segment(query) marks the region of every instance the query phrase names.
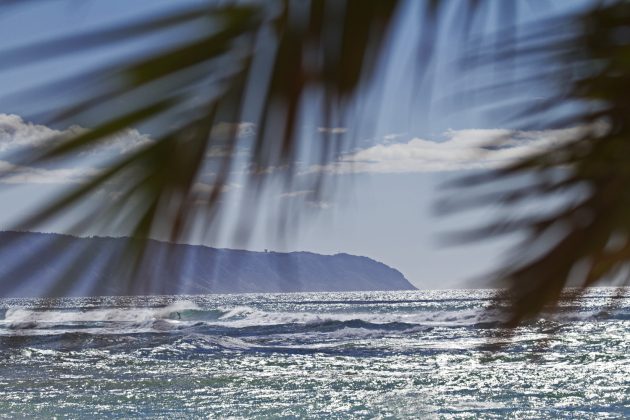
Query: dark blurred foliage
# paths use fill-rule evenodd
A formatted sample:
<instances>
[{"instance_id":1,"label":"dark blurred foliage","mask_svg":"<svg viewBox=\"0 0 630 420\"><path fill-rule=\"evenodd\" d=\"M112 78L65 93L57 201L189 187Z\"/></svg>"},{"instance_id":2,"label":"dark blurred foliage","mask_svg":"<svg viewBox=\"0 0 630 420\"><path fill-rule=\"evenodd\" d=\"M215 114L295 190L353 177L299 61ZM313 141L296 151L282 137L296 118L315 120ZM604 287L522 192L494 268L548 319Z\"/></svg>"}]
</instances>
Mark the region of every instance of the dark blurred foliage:
<instances>
[{"instance_id":1,"label":"dark blurred foliage","mask_svg":"<svg viewBox=\"0 0 630 420\"><path fill-rule=\"evenodd\" d=\"M516 248L512 259L493 275L496 282L507 289L503 298L509 301L510 321L514 325L548 307L552 308L559 300L575 298L587 287L606 281L622 286L629 284L630 227L630 97L627 93L630 87L630 2L604 2L569 21L556 22L551 30L535 32L498 60L518 60L519 65L526 66L533 62L548 63L553 72L543 77L553 93L542 102L531 106L520 107L517 119L530 128L578 127L572 138L502 169L460 180L456 187L486 187L491 184L531 174L533 180L520 187L490 193L475 194L474 188L465 199L451 201L448 206L455 207L493 204L508 210L505 218L458 236L464 240L478 240L522 231L526 237ZM557 197L568 195L573 198L558 206L541 206L518 216L517 208L528 203L544 203ZM559 111L568 104L576 105L568 112ZM516 82L521 89L529 82ZM566 286L577 288L567 293Z\"/></svg>"},{"instance_id":2,"label":"dark blurred foliage","mask_svg":"<svg viewBox=\"0 0 630 420\"><path fill-rule=\"evenodd\" d=\"M314 149L300 143L299 127L306 101L316 97L319 108L314 119L320 127L355 126L370 118L352 108L361 92L379 85L378 66L388 58L387 45L405 1L361 0L317 0L306 2L283 0L260 2L209 2L193 8L0 51L0 70L137 40L141 37L192 24L206 28L178 44L23 92L23 98L50 97L69 88L81 93L71 104L43 112L37 117L57 126L67 126L79 118L95 120L92 129L67 138L55 138L37 152L13 157L18 164L35 165L75 156L121 130L152 122L161 127L151 144L110 163L107 169L25 219L16 229L33 229L80 204L102 186L117 182L120 198L104 204L97 214L84 214L77 227L100 223L124 223L135 240L129 244L142 261L142 240L160 233L177 242L199 226L190 220L200 193L193 188L203 170L209 150L220 151L213 162L211 187L204 192L204 226L212 225L241 141L238 122L252 121L257 129L247 145L252 150L249 175L253 193L262 191L269 172L281 168L281 176L290 184L297 154L306 146L322 163L332 160L352 137L327 135ZM551 211L532 212L524 217L512 216L463 235L459 239L475 239L523 231L528 235L515 252L518 257L495 274L496 281L507 288L511 319L514 325L558 300L565 285L590 286L605 278L622 274L630 255L627 237L630 226L630 198L625 191L630 180L630 132L626 120L630 105L630 4L625 1L600 2L570 18L546 22L517 34L515 25L519 2L480 0L450 2L425 0L418 18L418 38L413 62L419 86L427 76L440 28L449 24L464 44L475 25L483 25L486 16L497 16L505 28L495 37L480 40L474 51L463 58L462 72L469 66L494 65L507 75L515 69L534 68L526 78L505 77L487 88L496 95L506 89L528 89L529 85L549 85L550 97L531 106L517 103L513 120L526 128L578 127L575 138L502 169L465 178L456 184L469 192L444 205L450 209L495 203L505 209L528 200L540 200L577 189L579 198ZM533 175L533 182L521 187L486 194L470 188L525 174ZM20 7L19 2L4 2L5 7ZM457 10L445 19L447 6ZM575 103L567 112L552 112ZM322 187L320 177L313 189Z\"/></svg>"}]
</instances>

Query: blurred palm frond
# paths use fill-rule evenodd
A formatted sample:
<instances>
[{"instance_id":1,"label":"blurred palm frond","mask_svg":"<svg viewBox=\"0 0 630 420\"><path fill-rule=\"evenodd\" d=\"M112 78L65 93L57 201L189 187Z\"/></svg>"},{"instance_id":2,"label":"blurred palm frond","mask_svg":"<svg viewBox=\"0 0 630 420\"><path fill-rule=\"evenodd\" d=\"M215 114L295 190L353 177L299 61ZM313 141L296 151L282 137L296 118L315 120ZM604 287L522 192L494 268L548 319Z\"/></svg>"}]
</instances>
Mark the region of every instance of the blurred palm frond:
<instances>
[{"instance_id":1,"label":"blurred palm frond","mask_svg":"<svg viewBox=\"0 0 630 420\"><path fill-rule=\"evenodd\" d=\"M496 284L505 287L510 324L515 325L558 303L563 298L576 298L580 293L565 294L567 287L585 288L606 281L622 285L629 285L630 251L630 198L627 187L630 183L630 98L626 93L630 87L630 39L626 28L630 25L630 4L621 1L603 3L578 15L575 19L567 20L528 37L513 51L506 52L499 62L505 58L517 60L523 68L535 60L536 65L528 82L513 86L520 89L543 83L549 87L549 98L530 106L520 106L514 116L523 126L536 129L574 127L571 137L559 142L553 147L517 161L505 168L461 179L454 184L459 187L487 187L492 183L527 177L531 180L524 186L515 181L507 190L483 194L474 188L467 198L451 201L448 207L458 208L492 204L508 212L504 219L459 235L458 240L476 240L519 232L524 233L524 238L516 247L512 259L492 275ZM538 69L546 63L552 71L536 80ZM536 208L519 215L518 208L534 202ZM562 203L550 204L553 199Z\"/></svg>"},{"instance_id":2,"label":"blurred palm frond","mask_svg":"<svg viewBox=\"0 0 630 420\"><path fill-rule=\"evenodd\" d=\"M300 142L300 121L315 108L306 104L318 103L314 119L319 127L341 127L362 121L351 108L362 92L380 82L378 69L387 58L387 44L396 30L396 21L411 2L370 0L316 0L305 2L287 1L265 2L217 2L23 46L0 51L0 71L67 55L73 55L195 25L201 29L177 43L21 92L21 98L50 97L70 90L73 94L65 105L42 111L38 117L53 125L67 125L78 120L93 122L92 129L50 141L35 153L17 154L11 160L21 165L39 165L72 158L127 128L150 125L156 134L149 144L109 164L100 173L21 222L17 229L32 229L81 204L97 189L116 184L120 198L103 204L96 214L85 214L76 225L117 222L129 227L131 237L142 239L161 235L179 241L195 227L190 218L200 194L194 187L202 175L210 173L210 188L202 192L206 208L205 223L212 224L235 161L235 152L245 140L252 152L248 180L259 187L271 169L283 167L282 176L290 181L296 156L305 145ZM525 230L528 236L517 250L537 250L528 256L519 251L519 259L494 275L508 289L513 303L510 307L513 324L540 311L545 305L556 302L579 268L587 267L577 285L588 286L625 269L629 258L630 200L624 189L630 179L628 167L628 100L630 4L622 0L598 4L563 22L548 22L540 28L521 35L515 29L517 2L500 2L495 14L508 29L470 56L465 65L503 65L507 73L520 68L534 68L533 73L519 82L509 77L490 87L498 92L500 84L526 90L532 84L548 84L556 93L530 107L519 106L515 119L538 128L582 126L575 138L489 174L468 178L460 184L471 185L532 173L537 181L526 187L478 199L508 207L528 199L543 199L575 188L583 192L580 199L561 208L497 222L468 234L473 239ZM451 24L463 41L477 23L490 14L491 2L482 0L451 2L426 0L421 10L414 63L419 87L426 79L441 25ZM323 141L314 148L321 163L330 160L350 138L325 134ZM239 133L241 122L253 122L257 129L253 137L243 140ZM205 157L209 150L221 150L210 165ZM569 112L551 112L570 104ZM228 129L217 132L221 123Z\"/></svg>"},{"instance_id":3,"label":"blurred palm frond","mask_svg":"<svg viewBox=\"0 0 630 420\"><path fill-rule=\"evenodd\" d=\"M76 204L94 190L115 179L123 185L126 198L143 197L143 208L129 213L132 237L151 237L154 222L171 227L170 239L180 240L193 194L193 186L206 162L203 157L210 148L222 149L221 158L211 169L215 177L205 199L211 211L216 205L222 188L229 178L234 152L239 141L239 123L253 121L258 129L252 144L251 178L271 168L292 164L297 148L297 126L307 92L314 91L322 100L320 125L325 127L333 121L342 121L345 110L353 95L371 78L398 2L362 1L333 2L321 0L306 4L288 1L246 4L217 3L137 20L95 30L0 51L0 70L123 43L175 27L205 22L201 29L171 47L51 83L20 93L21 98L57 95L67 89L86 93L71 97L68 106L41 111L37 117L48 124L66 126L79 120L92 122L90 130L62 138L51 139L42 149L11 159L21 165L40 165L50 161L68 159L105 141L109 137L130 127L152 124L157 133L151 144L116 162L88 183L77 188L20 224L20 228L33 228ZM332 136L323 143L322 160L331 150ZM119 205L112 205L112 217L121 213ZM223 125L228 128L219 133L216 127Z\"/></svg>"}]
</instances>

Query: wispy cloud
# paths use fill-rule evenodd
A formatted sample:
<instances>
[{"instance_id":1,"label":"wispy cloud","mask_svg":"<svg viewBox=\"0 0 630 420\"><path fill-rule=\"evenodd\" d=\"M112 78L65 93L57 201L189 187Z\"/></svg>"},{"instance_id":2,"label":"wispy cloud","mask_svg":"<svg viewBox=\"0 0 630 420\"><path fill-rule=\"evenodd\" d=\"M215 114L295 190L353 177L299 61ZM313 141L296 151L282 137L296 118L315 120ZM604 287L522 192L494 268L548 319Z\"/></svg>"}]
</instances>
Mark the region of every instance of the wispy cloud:
<instances>
[{"instance_id":1,"label":"wispy cloud","mask_svg":"<svg viewBox=\"0 0 630 420\"><path fill-rule=\"evenodd\" d=\"M485 129L451 130L444 133L445 139L440 141L415 138L405 143L381 144L346 154L336 161L328 164L311 166L305 173L322 172L333 174L362 173L399 173L432 172L495 168L505 166L517 160L568 142L581 132L581 127L564 129L537 131L517 131L501 129Z\"/></svg>"},{"instance_id":2,"label":"wispy cloud","mask_svg":"<svg viewBox=\"0 0 630 420\"><path fill-rule=\"evenodd\" d=\"M408 133L403 133L405 132L401 133L393 133L387 134L383 136L383 139L385 143L390 143L399 138L403 137Z\"/></svg>"},{"instance_id":3,"label":"wispy cloud","mask_svg":"<svg viewBox=\"0 0 630 420\"><path fill-rule=\"evenodd\" d=\"M92 168L75 168L55 169L39 168L26 166L16 165L6 161L0 161L0 183L5 184L70 184L83 182L99 173L99 170Z\"/></svg>"},{"instance_id":4,"label":"wispy cloud","mask_svg":"<svg viewBox=\"0 0 630 420\"><path fill-rule=\"evenodd\" d=\"M45 184L80 183L99 173L100 168L103 168L118 156L129 154L154 141L149 135L143 134L135 129L125 129L100 141L97 145L85 148L78 154L65 161L56 163L54 168L45 167L23 166L11 162L11 154L15 152L32 153L56 140L73 137L87 131L89 129L75 125L62 130L57 130L44 125L27 122L18 115L0 114L0 184ZM215 141L220 142L220 138L234 132L240 137L247 137L256 133L254 123L244 122L242 123L220 123L214 126L212 132ZM208 148L206 155L207 161L228 156L248 156L249 149L239 146L231 150L220 144ZM223 188L235 189L237 185L233 183ZM204 189L200 187L198 192Z\"/></svg>"},{"instance_id":5,"label":"wispy cloud","mask_svg":"<svg viewBox=\"0 0 630 420\"><path fill-rule=\"evenodd\" d=\"M294 191L284 192L279 195L280 198L289 198L302 197L306 197L314 195L315 191L313 190L296 190L298 191Z\"/></svg>"},{"instance_id":6,"label":"wispy cloud","mask_svg":"<svg viewBox=\"0 0 630 420\"><path fill-rule=\"evenodd\" d=\"M318 127L318 132L320 133L335 134L343 134L347 132L347 128L345 127Z\"/></svg>"},{"instance_id":7,"label":"wispy cloud","mask_svg":"<svg viewBox=\"0 0 630 420\"><path fill-rule=\"evenodd\" d=\"M98 162L107 160L115 156L127 154L153 141L147 136L134 129L127 129L106 138L97 145L83 150L70 162L65 162L63 167L24 166L10 161L9 157L11 153L18 152L31 153L53 141L78 135L88 130L77 125L71 126L64 130L57 130L40 124L36 124L24 121L20 116L7 114L0 114L0 178L0 183L5 184L74 184L84 182L100 173Z\"/></svg>"},{"instance_id":8,"label":"wispy cloud","mask_svg":"<svg viewBox=\"0 0 630 420\"><path fill-rule=\"evenodd\" d=\"M197 182L192 186L191 193L193 198L192 203L197 206L208 206L210 202L211 195L215 192L215 185L203 182ZM242 185L235 183L228 183L221 186L219 192L222 194L232 192L241 189Z\"/></svg>"},{"instance_id":9,"label":"wispy cloud","mask_svg":"<svg viewBox=\"0 0 630 420\"><path fill-rule=\"evenodd\" d=\"M580 133L581 127L555 130L531 131L519 131L496 129L448 130L440 141L431 139L415 138L405 142L396 141L402 134L396 133L384 136L382 143L345 154L335 161L322 165L314 165L301 169L300 174L324 173L335 174L362 173L415 173L497 168L544 150L550 149L570 140ZM86 159L77 159L65 168L47 168L18 166L1 157L13 151L35 149L56 138L75 135L87 129L75 125L64 130L56 130L46 126L30 123L15 115L0 114L0 171L3 175L0 183L74 183L81 182L98 173L99 159L128 153L154 140L134 129L125 130L105 140L97 146L84 151L82 155L91 155ZM218 124L213 130L213 135L218 136L236 132L239 137L255 135L255 124L244 122L235 124L227 123ZM205 155L209 162L214 158L230 155L248 155L248 149L239 147L231 152L221 146L212 146ZM318 201L311 190L284 192L279 198L301 197L306 201ZM348 130L344 127L319 127L321 133L341 134ZM286 169L280 166L257 169L257 173L269 174ZM242 172L248 172L247 162L243 162ZM231 189L237 188L235 184L227 187Z\"/></svg>"},{"instance_id":10,"label":"wispy cloud","mask_svg":"<svg viewBox=\"0 0 630 420\"><path fill-rule=\"evenodd\" d=\"M72 137L87 131L86 128L74 125L64 130L56 130L49 127L24 121L20 116L8 114L0 114L0 155L17 150L25 150L39 148L57 139ZM134 129L127 129L106 138L96 146L83 150L84 154L102 153L117 154L125 154L151 142L150 137Z\"/></svg>"},{"instance_id":11,"label":"wispy cloud","mask_svg":"<svg viewBox=\"0 0 630 420\"><path fill-rule=\"evenodd\" d=\"M331 202L320 199L317 194L315 190L310 189L308 190L301 190L289 191L279 194L279 199L299 199L308 207L320 210L325 210L329 209L334 206Z\"/></svg>"},{"instance_id":12,"label":"wispy cloud","mask_svg":"<svg viewBox=\"0 0 630 420\"><path fill-rule=\"evenodd\" d=\"M307 206L320 210L327 210L333 207L333 205L331 202L320 200L316 200L318 201L307 201Z\"/></svg>"}]
</instances>

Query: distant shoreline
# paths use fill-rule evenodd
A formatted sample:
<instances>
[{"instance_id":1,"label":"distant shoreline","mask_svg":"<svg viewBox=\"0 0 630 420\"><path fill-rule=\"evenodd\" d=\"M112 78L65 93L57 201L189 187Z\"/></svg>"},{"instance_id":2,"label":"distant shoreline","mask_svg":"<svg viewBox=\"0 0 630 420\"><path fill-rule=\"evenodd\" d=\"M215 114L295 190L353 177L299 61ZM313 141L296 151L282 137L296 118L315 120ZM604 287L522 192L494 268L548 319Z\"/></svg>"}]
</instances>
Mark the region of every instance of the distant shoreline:
<instances>
[{"instance_id":1,"label":"distant shoreline","mask_svg":"<svg viewBox=\"0 0 630 420\"><path fill-rule=\"evenodd\" d=\"M139 243L132 238L98 237L79 237L65 234L6 231L0 233L0 296L8 297L67 296L127 296L189 294L278 293L315 292L417 290L398 270L370 258L342 253L326 255L300 251L286 253L253 251L215 248L202 245L177 244L150 239ZM143 260L135 259L139 254Z\"/></svg>"}]
</instances>

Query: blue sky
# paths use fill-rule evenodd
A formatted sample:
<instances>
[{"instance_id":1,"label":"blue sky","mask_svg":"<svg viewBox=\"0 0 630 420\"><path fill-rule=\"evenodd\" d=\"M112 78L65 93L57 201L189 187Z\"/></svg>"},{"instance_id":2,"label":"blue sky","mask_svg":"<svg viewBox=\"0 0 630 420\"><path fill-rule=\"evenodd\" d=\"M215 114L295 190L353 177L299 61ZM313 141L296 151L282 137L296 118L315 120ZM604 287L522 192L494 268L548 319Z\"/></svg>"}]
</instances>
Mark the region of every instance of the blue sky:
<instances>
[{"instance_id":1,"label":"blue sky","mask_svg":"<svg viewBox=\"0 0 630 420\"><path fill-rule=\"evenodd\" d=\"M369 123L334 128L357 139L354 147L323 167L305 164L290 189L279 186L264 193L255 216L249 215L252 225L248 241L237 241L233 233L245 221L237 216L245 191L237 173L228 188L222 229L209 239L197 240L208 245L279 251L305 250L329 254L343 252L368 256L399 268L416 286L424 288L463 287L476 283L470 281L499 263L515 237L463 246L443 246L439 241L444 232L476 226L493 218L497 210L485 208L446 217L435 212L435 201L455 193L444 189L445 181L471 171L500 165L564 138L567 133L561 130L534 133L501 131L515 128L502 112L492 112L465 102L461 92L474 83L482 85L497 76L491 72L463 72L454 70L456 54L461 48L461 40L444 30L437 45L437 61L428 83L420 92L421 100L414 100L413 74L408 65L410 48L417 31L415 10L406 10L399 20L387 67L380 72L385 88L382 97L369 90L360 99L368 108ZM174 1L65 1L37 2L6 11L0 17L0 49L87 29L94 26L175 7ZM119 155L150 139L150 129L126 132L74 167L57 167L38 172L22 167L0 186L0 226L11 227L11 222L70 184L75 184L90 175L91 161L99 156ZM144 53L181 38L183 32L175 32L166 37L153 38L115 48L46 62L0 72L0 91L6 94L109 62L115 57ZM28 117L37 111L33 101L22 101L0 95L0 156L20 142L31 146L52 128L39 125ZM549 2L549 7L537 8L524 1L519 3L519 19L528 22L553 14L561 14L591 2ZM295 208L302 216L289 235L277 235L278 218L283 217L277 204ZM476 147L498 135L505 135L511 143L509 149L479 156ZM306 181L322 171L334 188L317 197L312 194ZM511 92L510 100L537 100L545 96L544 91ZM69 214L46 229L62 231L74 217ZM316 138L324 128L305 125L304 137ZM501 24L491 18L485 30L493 33ZM244 136L256 128L244 123ZM54 127L65 131L69 127ZM412 2L412 9L420 2Z\"/></svg>"}]
</instances>

